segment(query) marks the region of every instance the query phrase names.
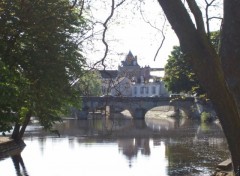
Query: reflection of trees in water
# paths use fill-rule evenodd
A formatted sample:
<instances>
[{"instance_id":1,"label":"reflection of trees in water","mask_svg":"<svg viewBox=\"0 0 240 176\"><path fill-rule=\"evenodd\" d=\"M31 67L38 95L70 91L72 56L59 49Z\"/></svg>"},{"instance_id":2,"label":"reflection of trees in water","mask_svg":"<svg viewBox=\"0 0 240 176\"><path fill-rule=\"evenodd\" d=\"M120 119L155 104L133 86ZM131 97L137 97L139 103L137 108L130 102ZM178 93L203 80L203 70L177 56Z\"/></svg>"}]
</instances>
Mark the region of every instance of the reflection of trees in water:
<instances>
[{"instance_id":1,"label":"reflection of trees in water","mask_svg":"<svg viewBox=\"0 0 240 176\"><path fill-rule=\"evenodd\" d=\"M188 137L188 136L180 138L174 138L165 141L166 149L166 156L168 159L169 164L168 173L169 176L182 175L188 174L190 171L193 175L202 173L202 170L198 168L204 168L214 170L213 163L216 163L216 165L224 159L229 157L229 155L226 151L228 150L226 141L223 134L215 134L220 132L212 125L207 131L203 131L195 133L195 137Z\"/></svg>"},{"instance_id":2,"label":"reflection of trees in water","mask_svg":"<svg viewBox=\"0 0 240 176\"><path fill-rule=\"evenodd\" d=\"M152 154L149 146L163 145L165 146L165 155L169 163L169 175L183 175L191 173L199 173L198 168L209 168L210 164L212 168L213 163L217 163L223 160L226 155L227 147L223 148L224 142L224 136L219 126L212 124L206 124L202 125L198 123L188 120L177 122L179 124L176 128L175 121L168 122L159 120L147 120L148 127L145 123L145 121L137 120L111 119L103 119L78 120L67 120L62 124L57 124L56 127L60 132L62 137L68 137L68 138L72 148L75 142L82 143L100 143L98 142L106 143L106 141L118 141L119 152L126 157L129 162L129 168L133 165L136 158L142 155L148 156ZM115 136L111 136L111 138L105 138L101 136L97 138L91 136L104 129L104 125L109 129L120 132ZM149 126L161 126L161 131L154 130ZM46 138L40 138L39 144L40 142L44 148ZM20 167L20 162L18 162L18 172L21 172ZM60 140L62 139L52 138L53 142ZM168 125L168 130L162 130Z\"/></svg>"},{"instance_id":3,"label":"reflection of trees in water","mask_svg":"<svg viewBox=\"0 0 240 176\"><path fill-rule=\"evenodd\" d=\"M16 172L17 176L29 176L28 174L22 158L21 155L22 154L19 154L11 156Z\"/></svg>"},{"instance_id":4,"label":"reflection of trees in water","mask_svg":"<svg viewBox=\"0 0 240 176\"><path fill-rule=\"evenodd\" d=\"M78 120L74 119L64 120L64 123L55 124L54 129L58 130L62 137L68 137L72 139L80 137L111 137L115 138L120 137L136 138L139 137L143 138L152 137L164 137L179 138L187 136L191 137L195 137L195 139L200 139L205 136L210 137L218 135L221 137L222 133L221 128L214 124L210 126L202 125L191 120L187 119L174 119L170 118L158 119L153 119L139 120L119 118L106 118L102 115L101 117L84 120ZM45 136L52 136L52 134L45 134L41 135L42 131L34 131L34 135ZM214 134L207 129L211 129L221 132L218 134ZM38 142L42 142L42 146L46 142L44 137ZM55 134L53 137L57 137Z\"/></svg>"},{"instance_id":5,"label":"reflection of trees in water","mask_svg":"<svg viewBox=\"0 0 240 176\"><path fill-rule=\"evenodd\" d=\"M228 156L226 156L226 151L221 150L211 149L206 145L197 145L193 148L185 145L183 144L180 144L176 145L166 145L166 155L168 159L169 164L168 169L168 174L169 176L182 175L186 175L190 172L193 174L198 174L202 173L202 168L209 169L214 170L214 168L212 168L213 163L216 163L216 165L220 162L221 162L224 157L228 158ZM209 155L214 157L210 158Z\"/></svg>"},{"instance_id":6,"label":"reflection of trees in water","mask_svg":"<svg viewBox=\"0 0 240 176\"><path fill-rule=\"evenodd\" d=\"M192 120L184 120L158 119L153 119L139 120L119 118L109 118L102 117L98 118L94 118L86 120L79 120L73 119L69 120L65 120L63 124L56 124L55 129L59 131L62 137L67 136L82 137L104 137L108 136L115 137L142 137L161 136L173 136L182 134L182 132L185 137L185 132L190 126L191 134L194 135L197 128L192 128L193 124Z\"/></svg>"},{"instance_id":7,"label":"reflection of trees in water","mask_svg":"<svg viewBox=\"0 0 240 176\"><path fill-rule=\"evenodd\" d=\"M61 137L69 136L82 137L97 137L95 136L103 137L107 135L111 135L113 131L120 130L124 127L126 126L130 126L132 122L128 119L118 118L111 119L113 118L107 118L103 116L100 116L102 117L87 119L89 120L80 120L72 119L66 120L61 124L57 124L53 127L57 130L58 130L61 135Z\"/></svg>"},{"instance_id":8,"label":"reflection of trees in water","mask_svg":"<svg viewBox=\"0 0 240 176\"><path fill-rule=\"evenodd\" d=\"M44 152L45 147L46 143L46 141L47 139L43 137L41 138L39 138L38 141L40 148L41 153L43 154Z\"/></svg>"},{"instance_id":9,"label":"reflection of trees in water","mask_svg":"<svg viewBox=\"0 0 240 176\"><path fill-rule=\"evenodd\" d=\"M185 144L170 145L166 144L166 156L168 160L168 175L184 175L190 172L191 171L194 175L194 171L193 171L194 166L192 166L192 162L194 162L194 159L196 160L195 162L197 162L199 158L197 157L195 153L188 148L183 145Z\"/></svg>"}]
</instances>

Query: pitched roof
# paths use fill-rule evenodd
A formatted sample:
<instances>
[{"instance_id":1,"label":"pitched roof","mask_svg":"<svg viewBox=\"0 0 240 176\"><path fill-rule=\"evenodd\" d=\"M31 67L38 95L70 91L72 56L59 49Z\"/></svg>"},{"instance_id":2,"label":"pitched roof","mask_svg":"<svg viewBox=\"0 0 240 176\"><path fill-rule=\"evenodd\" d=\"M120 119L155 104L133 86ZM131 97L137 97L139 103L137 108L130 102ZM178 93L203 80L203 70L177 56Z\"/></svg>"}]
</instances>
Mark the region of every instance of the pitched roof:
<instances>
[{"instance_id":1,"label":"pitched roof","mask_svg":"<svg viewBox=\"0 0 240 176\"><path fill-rule=\"evenodd\" d=\"M115 79L118 75L118 70L99 70L99 72L101 75L101 77L107 79L107 78L110 79Z\"/></svg>"}]
</instances>

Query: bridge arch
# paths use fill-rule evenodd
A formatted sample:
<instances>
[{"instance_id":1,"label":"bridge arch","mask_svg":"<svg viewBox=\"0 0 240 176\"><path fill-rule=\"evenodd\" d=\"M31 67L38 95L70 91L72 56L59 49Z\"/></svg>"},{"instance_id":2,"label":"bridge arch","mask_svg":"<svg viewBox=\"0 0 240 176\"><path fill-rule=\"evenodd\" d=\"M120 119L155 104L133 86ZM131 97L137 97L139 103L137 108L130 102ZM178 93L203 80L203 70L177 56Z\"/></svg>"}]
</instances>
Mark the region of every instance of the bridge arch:
<instances>
[{"instance_id":1,"label":"bridge arch","mask_svg":"<svg viewBox=\"0 0 240 176\"><path fill-rule=\"evenodd\" d=\"M183 110L187 115L191 115L191 107L194 103L194 99L193 98L189 98L174 100L174 102L171 98L167 97L159 98L161 97L84 97L82 98L83 110L81 111L94 111L94 110L103 108L110 105L110 109L114 110L118 109L123 110L127 110L130 112L134 119L144 119L147 112L151 109L155 107L162 106L173 106Z\"/></svg>"}]
</instances>

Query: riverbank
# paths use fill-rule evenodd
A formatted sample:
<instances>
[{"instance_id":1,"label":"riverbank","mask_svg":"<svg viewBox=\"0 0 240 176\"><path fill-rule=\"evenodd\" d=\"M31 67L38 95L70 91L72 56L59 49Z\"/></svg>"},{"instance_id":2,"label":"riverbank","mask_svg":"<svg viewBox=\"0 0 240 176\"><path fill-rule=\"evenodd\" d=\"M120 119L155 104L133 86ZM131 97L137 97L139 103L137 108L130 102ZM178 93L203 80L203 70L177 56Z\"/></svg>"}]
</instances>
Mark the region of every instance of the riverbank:
<instances>
[{"instance_id":1,"label":"riverbank","mask_svg":"<svg viewBox=\"0 0 240 176\"><path fill-rule=\"evenodd\" d=\"M0 159L8 157L19 153L23 150L26 145L23 141L21 141L17 142L13 140L8 137L0 137Z\"/></svg>"},{"instance_id":2,"label":"riverbank","mask_svg":"<svg viewBox=\"0 0 240 176\"><path fill-rule=\"evenodd\" d=\"M12 140L8 137L0 137L0 145L7 142L11 141Z\"/></svg>"},{"instance_id":3,"label":"riverbank","mask_svg":"<svg viewBox=\"0 0 240 176\"><path fill-rule=\"evenodd\" d=\"M233 172L220 171L218 171L216 172L211 176L234 176Z\"/></svg>"}]
</instances>

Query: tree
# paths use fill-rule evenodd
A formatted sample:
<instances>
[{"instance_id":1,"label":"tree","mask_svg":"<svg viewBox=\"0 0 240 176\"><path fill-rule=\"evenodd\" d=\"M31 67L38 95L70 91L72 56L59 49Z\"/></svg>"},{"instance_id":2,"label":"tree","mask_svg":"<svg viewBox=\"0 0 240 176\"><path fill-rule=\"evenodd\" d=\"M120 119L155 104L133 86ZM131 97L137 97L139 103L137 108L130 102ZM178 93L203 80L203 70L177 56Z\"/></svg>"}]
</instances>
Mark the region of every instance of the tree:
<instances>
[{"instance_id":1,"label":"tree","mask_svg":"<svg viewBox=\"0 0 240 176\"><path fill-rule=\"evenodd\" d=\"M170 91L175 93L186 92L184 93L199 94L204 94L204 90L200 87L199 82L196 77L196 75L193 71L191 66L187 61L179 46L174 46L170 56L169 57L166 65L164 70L165 70L164 82L169 92Z\"/></svg>"},{"instance_id":2,"label":"tree","mask_svg":"<svg viewBox=\"0 0 240 176\"><path fill-rule=\"evenodd\" d=\"M237 173L237 169L240 165L240 154L239 150L240 142L240 98L240 68L239 70L240 62L240 54L239 50L240 46L240 34L239 32L240 28L239 19L240 15L238 11L240 7L240 1L224 1L224 15L221 36L221 44L219 54L217 53L209 40L205 31L202 14L195 0L187 0L186 2L190 9L190 12L185 6L182 1L170 0L158 0L158 1L164 12L168 20L179 39L182 51L186 54L200 82L204 87L213 104L219 118L229 146L235 173ZM190 13L191 12L194 18L194 19L191 18Z\"/></svg>"},{"instance_id":3,"label":"tree","mask_svg":"<svg viewBox=\"0 0 240 176\"><path fill-rule=\"evenodd\" d=\"M26 88L27 83L25 79L21 77L19 73L17 72L10 71L10 70L1 60L0 63L0 74L1 72L0 79L0 95L1 99L0 100L0 131L4 133L4 132L8 131L10 132L12 124L13 122L14 124L15 117L14 113L13 113L16 109L19 103L20 103L18 98L17 97L22 94L23 94L24 89L25 91L27 87ZM22 85L21 90L20 89L20 85Z\"/></svg>"},{"instance_id":4,"label":"tree","mask_svg":"<svg viewBox=\"0 0 240 176\"><path fill-rule=\"evenodd\" d=\"M188 59L181 50L181 47L177 46L174 46L170 56L169 57L165 66L165 74L164 81L167 88L170 91L177 93L183 92L188 93L195 94L203 96L207 96L204 94L206 93L200 84L192 67L192 65L186 60ZM210 40L212 44L218 53L219 47L220 34L219 30L214 32L210 32L209 36L208 34Z\"/></svg>"},{"instance_id":5,"label":"tree","mask_svg":"<svg viewBox=\"0 0 240 176\"><path fill-rule=\"evenodd\" d=\"M21 139L30 120L31 116L39 117L40 123L46 128L51 128L55 120L60 120L59 115L67 110L70 105L79 106L80 93L72 84L75 78L81 77L82 67L85 63L85 60L81 54L80 46L78 43L79 38L86 28L86 24L83 18L79 13L79 7L66 0L50 0L28 1L3 0L0 5L0 58L1 80L0 89L1 87L0 113L5 116L1 116L0 123L6 126L1 131L9 130L10 121L15 123L12 138L16 140Z\"/></svg>"},{"instance_id":6,"label":"tree","mask_svg":"<svg viewBox=\"0 0 240 176\"><path fill-rule=\"evenodd\" d=\"M83 76L78 80L76 88L77 87L81 93L82 96L97 96L101 95L101 81L100 74L96 71L91 71L87 70L89 71L84 71Z\"/></svg>"}]
</instances>

